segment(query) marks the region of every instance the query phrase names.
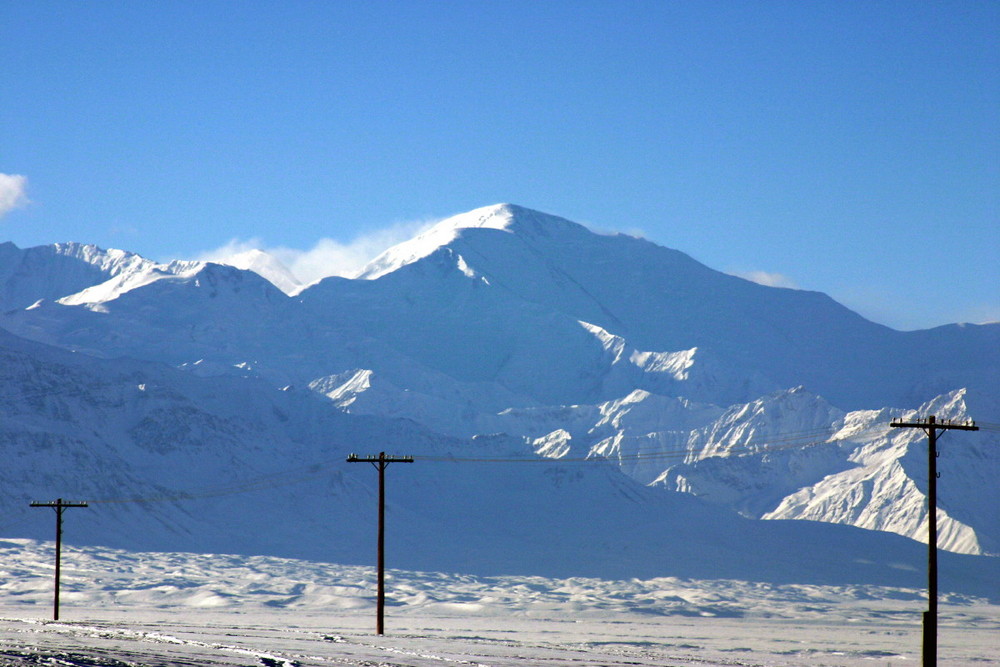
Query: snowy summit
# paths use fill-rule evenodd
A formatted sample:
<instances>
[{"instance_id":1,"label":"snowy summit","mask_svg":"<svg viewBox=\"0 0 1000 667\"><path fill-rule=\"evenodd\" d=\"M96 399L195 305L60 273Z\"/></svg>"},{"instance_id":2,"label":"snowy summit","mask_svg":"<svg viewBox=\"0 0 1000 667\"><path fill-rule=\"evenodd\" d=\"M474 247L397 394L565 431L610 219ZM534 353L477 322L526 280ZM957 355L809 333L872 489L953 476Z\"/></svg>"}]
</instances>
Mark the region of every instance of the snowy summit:
<instances>
[{"instance_id":1,"label":"snowy summit","mask_svg":"<svg viewBox=\"0 0 1000 667\"><path fill-rule=\"evenodd\" d=\"M466 229L491 229L515 233L531 233L547 235L560 228L574 227L585 228L562 218L542 213L507 203L483 207L450 217L436 224L432 228L409 240L391 247L376 257L358 272L356 278L373 280L423 258L455 240Z\"/></svg>"}]
</instances>

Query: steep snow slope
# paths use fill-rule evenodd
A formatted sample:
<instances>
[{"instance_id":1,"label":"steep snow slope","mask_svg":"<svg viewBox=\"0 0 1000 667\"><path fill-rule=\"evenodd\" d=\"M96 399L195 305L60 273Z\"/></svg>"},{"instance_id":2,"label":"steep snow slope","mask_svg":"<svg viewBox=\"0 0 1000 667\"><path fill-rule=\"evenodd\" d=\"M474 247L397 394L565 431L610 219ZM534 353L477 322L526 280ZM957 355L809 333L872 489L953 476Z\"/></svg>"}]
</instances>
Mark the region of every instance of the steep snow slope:
<instances>
[{"instance_id":1,"label":"steep snow slope","mask_svg":"<svg viewBox=\"0 0 1000 667\"><path fill-rule=\"evenodd\" d=\"M804 521L750 521L682 494L666 494L639 485L599 460L576 465L535 458L521 441L507 437L449 440L407 422L343 415L310 392L278 391L251 379L198 377L161 366L125 360L105 361L55 350L2 334L0 373L6 465L2 471L3 534L39 539L51 535L51 515L28 508L29 500L59 497L89 500L92 506L67 517L67 540L134 549L181 549L294 556L350 563L368 563L374 553L375 474L369 467L344 464L347 453L384 449L417 455L416 464L389 466L390 548L396 567L489 574L516 573L561 576L644 577L660 575L737 578L755 581L919 585L923 552L918 543L890 534ZM947 555L942 562L956 591L993 594L998 560ZM519 458L524 462L488 463L493 459Z\"/></svg>"},{"instance_id":2,"label":"steep snow slope","mask_svg":"<svg viewBox=\"0 0 1000 667\"><path fill-rule=\"evenodd\" d=\"M925 458L926 444L920 433L890 430L891 419L915 414L899 408L846 413L800 388L775 392L751 402L725 408L636 390L620 399L599 404L508 409L496 414L476 413L460 414L460 406L384 384L369 371L360 371L348 378L332 378L326 393L340 409L357 414L422 415L422 423L441 429L460 424L460 431L499 432L525 437L541 455L557 458L601 457L611 459L634 480L697 496L752 518L807 518L894 532L926 542ZM939 500L940 547L963 553L996 553L1000 531L999 498L990 480L1000 476L1000 440L994 432L964 433L941 463L951 482L940 485ZM935 414L948 419L969 419L964 390L940 397L916 411L917 415Z\"/></svg>"},{"instance_id":3,"label":"steep snow slope","mask_svg":"<svg viewBox=\"0 0 1000 667\"><path fill-rule=\"evenodd\" d=\"M55 300L72 294L117 276L147 269L155 264L135 254L119 250L103 250L95 246L76 243L63 243L26 249L17 248L12 242L0 243L0 311L26 308L40 300Z\"/></svg>"},{"instance_id":4,"label":"steep snow slope","mask_svg":"<svg viewBox=\"0 0 1000 667\"><path fill-rule=\"evenodd\" d=\"M139 261L127 271L120 272L104 282L88 287L76 293L58 299L58 303L65 305L84 305L96 310L104 310L103 304L116 299L126 293L138 288L146 286L163 279L188 278L204 269L204 264L197 262L184 262L178 261L163 265Z\"/></svg>"},{"instance_id":5,"label":"steep snow slope","mask_svg":"<svg viewBox=\"0 0 1000 667\"><path fill-rule=\"evenodd\" d=\"M688 492L738 510L746 516L766 518L805 518L842 523L895 532L926 542L926 439L922 433L891 430L887 424L894 418L933 414L952 419L969 419L963 391L952 392L913 411L890 409L840 413L820 399L798 392L773 394L745 406L735 406L708 427L692 431L687 438L688 460L667 466L655 481L671 489ZM1000 474L1000 458L994 454L1000 440L995 432L963 434L939 461L945 476L939 492L939 547L966 553L997 553L1000 523L997 507L1000 498L990 480Z\"/></svg>"},{"instance_id":6,"label":"steep snow slope","mask_svg":"<svg viewBox=\"0 0 1000 667\"><path fill-rule=\"evenodd\" d=\"M847 450L850 466L788 496L773 510L763 514L763 518L802 518L841 522L868 528L893 531L923 541L927 539L926 476L927 440L922 431L892 430L877 438L856 439L852 434L885 424L891 418L913 419L930 414L962 422L970 420L965 391L956 391L933 400L916 411L863 411L846 415L840 432L833 437L850 438L856 445ZM1000 438L996 432L988 431L940 439L938 466L942 476L938 500L939 546L960 552L1000 554L1000 493L996 481L1000 475L1000 457L996 456Z\"/></svg>"},{"instance_id":7,"label":"steep snow slope","mask_svg":"<svg viewBox=\"0 0 1000 667\"><path fill-rule=\"evenodd\" d=\"M326 280L300 294L306 319L327 330L338 330L342 337L365 345L371 350L358 366L393 376L399 372L389 364L392 360L379 346L463 383L495 383L512 393L526 397L517 407L537 402L549 404L589 401L603 397L603 384L614 358L599 340L572 318L526 301L516 295L462 272L457 266L447 248L375 281ZM479 404L478 408L499 410L512 405ZM472 393L467 399L478 402L478 397Z\"/></svg>"},{"instance_id":8,"label":"steep snow slope","mask_svg":"<svg viewBox=\"0 0 1000 667\"><path fill-rule=\"evenodd\" d=\"M250 480L262 488L288 478L272 479L268 474L297 468L297 476L309 480L309 466L322 461L324 420L337 419L311 402L307 391L297 400L285 392L227 377L206 380L159 365L126 360L103 361L33 344L0 331L0 392L5 398L0 410L5 464L0 492L8 530L12 522L21 534L48 536L52 525L48 517L28 508L28 500L69 497L93 500L92 507L74 518L72 533L80 541L119 545L146 544L149 549L166 549L183 543L198 551L229 546L240 552L262 541L255 537L262 522L294 509L281 494L260 505L253 517L245 517L225 492ZM329 531L314 517L305 515L292 530L277 520L269 530L282 538L292 540L300 530L321 536ZM186 495L193 492L199 498L187 500Z\"/></svg>"},{"instance_id":9,"label":"steep snow slope","mask_svg":"<svg viewBox=\"0 0 1000 667\"><path fill-rule=\"evenodd\" d=\"M115 278L55 302L44 302L29 310L10 313L7 321L8 329L32 339L104 357L130 356L180 365L206 360L220 367L235 369L237 364L253 364L261 356L283 353L285 339L280 334L280 326L290 298L255 273L224 265L195 263L188 265L175 264L173 273L156 265L122 279ZM286 384L285 375L273 374L275 384ZM242 367L233 374L246 374ZM108 300L96 298L107 293Z\"/></svg>"},{"instance_id":10,"label":"steep snow slope","mask_svg":"<svg viewBox=\"0 0 1000 667\"><path fill-rule=\"evenodd\" d=\"M376 279L426 257L458 238L462 230L476 228L515 232L515 226L526 223L533 224L528 218L537 214L524 208L519 210L520 218L516 220L514 207L504 205L484 207L448 218L410 240L405 241L384 251L361 269L355 277L368 280ZM552 224L552 220L546 220L542 226Z\"/></svg>"},{"instance_id":11,"label":"steep snow slope","mask_svg":"<svg viewBox=\"0 0 1000 667\"><path fill-rule=\"evenodd\" d=\"M204 268L206 262L180 261L159 264L133 253L117 249L106 250L90 244L64 243L21 249L9 242L0 243L0 310L10 310L28 307L40 300L59 300L66 305L99 304L115 299L122 294L165 277L193 275ZM260 250L252 250L226 258L224 264L259 274L288 295L297 293L303 285L276 258Z\"/></svg>"},{"instance_id":12,"label":"steep snow slope","mask_svg":"<svg viewBox=\"0 0 1000 667\"><path fill-rule=\"evenodd\" d=\"M990 372L999 371L1000 326L905 334L867 321L820 293L767 287L709 269L682 253L625 235L601 236L564 219L509 205L498 205L446 220L420 238L419 252L411 252L411 241L388 251L360 274L388 284L379 296L392 299L391 285L398 289L436 295L452 292L458 282L451 275L452 271L491 289L510 293L518 304L536 304L547 314L557 313L595 325L643 350L676 351L699 347L742 369L756 370L779 387L803 385L843 408L913 403L962 386L992 387ZM475 312L456 296L447 301L452 310L442 314L448 327L475 320ZM937 369L934 380L948 379L931 393L926 374L914 372L919 357ZM433 251L429 239L443 243Z\"/></svg>"}]
</instances>

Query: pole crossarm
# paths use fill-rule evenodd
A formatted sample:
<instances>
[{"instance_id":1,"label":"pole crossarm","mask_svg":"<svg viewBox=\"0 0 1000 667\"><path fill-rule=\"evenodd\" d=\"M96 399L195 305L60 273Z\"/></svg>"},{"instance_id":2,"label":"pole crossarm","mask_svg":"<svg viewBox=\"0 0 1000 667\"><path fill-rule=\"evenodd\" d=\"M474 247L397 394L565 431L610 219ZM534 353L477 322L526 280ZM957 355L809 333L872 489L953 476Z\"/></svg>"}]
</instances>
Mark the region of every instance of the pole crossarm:
<instances>
[{"instance_id":1,"label":"pole crossarm","mask_svg":"<svg viewBox=\"0 0 1000 667\"><path fill-rule=\"evenodd\" d=\"M346 460L348 462L368 462L376 464L381 463L410 463L414 462L414 458L411 456L390 456L384 455L384 453L377 456L371 456L359 457L358 455L351 453Z\"/></svg>"},{"instance_id":2,"label":"pole crossarm","mask_svg":"<svg viewBox=\"0 0 1000 667\"><path fill-rule=\"evenodd\" d=\"M30 507L51 507L57 509L73 507L87 507L89 506L87 502L62 501L61 499L53 502L44 502L34 501L30 503Z\"/></svg>"},{"instance_id":3,"label":"pole crossarm","mask_svg":"<svg viewBox=\"0 0 1000 667\"><path fill-rule=\"evenodd\" d=\"M971 420L957 423L952 420L937 421L933 415L924 420L906 421L899 419L891 420L890 427L903 428L919 428L928 433L930 429L941 430L955 430L978 431L979 427Z\"/></svg>"},{"instance_id":4,"label":"pole crossarm","mask_svg":"<svg viewBox=\"0 0 1000 667\"><path fill-rule=\"evenodd\" d=\"M919 428L928 436L928 486L927 490L928 510L928 611L924 612L923 625L923 650L922 663L924 667L936 667L937 663L938 595L938 569L937 546L938 531L937 520L937 481L939 474L936 467L938 431L957 430L978 431L979 427L971 420L957 423L952 420L938 421L933 414L924 419L906 421L899 419L892 420L889 426L897 428Z\"/></svg>"}]
</instances>

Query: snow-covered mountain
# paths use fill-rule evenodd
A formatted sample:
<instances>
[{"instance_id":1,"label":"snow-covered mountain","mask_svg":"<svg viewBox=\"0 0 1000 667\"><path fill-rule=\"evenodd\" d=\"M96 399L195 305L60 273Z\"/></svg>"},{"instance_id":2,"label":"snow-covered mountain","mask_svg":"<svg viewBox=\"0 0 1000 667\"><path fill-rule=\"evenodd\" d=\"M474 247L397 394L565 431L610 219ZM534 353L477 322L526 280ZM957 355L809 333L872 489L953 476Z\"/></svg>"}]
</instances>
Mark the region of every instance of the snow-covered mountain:
<instances>
[{"instance_id":1,"label":"snow-covered mountain","mask_svg":"<svg viewBox=\"0 0 1000 667\"><path fill-rule=\"evenodd\" d=\"M767 540L845 542L839 557L857 560L855 531L831 539L833 527L762 519L798 519L847 524L923 539L926 441L919 432L887 429L890 418L915 414L995 422L1000 402L1000 325L958 325L901 333L866 320L820 293L761 286L705 267L683 253L624 235L600 235L567 220L511 205L498 205L456 216L377 257L353 279L329 278L303 289L266 256L246 257L230 266L198 262L154 263L129 253L72 244L25 250L0 244L0 326L12 333L0 340L12 356L1 392L19 397L29 387L46 396L3 406L11 460L4 483L37 469L47 482L34 493L31 481L6 484L7 502L23 503L28 495L109 497L118 486L173 500L118 508L146 527L141 548L175 548L174 535L186 534L192 549L230 550L212 539L266 553L359 562L365 530L356 518L372 489L362 470L321 470L324 513L304 513L297 493L241 516L241 496L189 499L183 493L255 480L272 472L342 460L347 451L394 451L465 459L528 458L536 464L433 464L409 466L398 475L414 484L398 512L450 539L427 544L426 531L403 529L413 568L463 567L569 572L597 567L598 556L624 577L656 553L678 553L720 576L782 571L734 551L733 535L749 536L765 555ZM943 547L970 554L1000 552L1000 497L992 480L1000 471L997 431L956 435L941 457L940 514ZM116 519L97 525L88 539L120 546L127 539ZM70 473L91 455L100 459L101 483ZM454 553L499 505L511 518L491 518L481 539ZM583 553L570 558L552 543L554 539ZM337 529L323 523L335 504ZM645 537L644 521L664 532ZM486 504L466 500L481 493L492 499ZM708 536L692 527L713 525Z\"/></svg>"},{"instance_id":2,"label":"snow-covered mountain","mask_svg":"<svg viewBox=\"0 0 1000 667\"><path fill-rule=\"evenodd\" d=\"M923 550L918 543L890 534L806 521L753 521L685 495L642 486L606 463L568 464L535 459L523 440L505 435L462 440L437 435L408 421L346 415L310 390L279 390L253 378L203 377L146 361L96 359L47 347L0 333L0 382L6 391L0 432L5 443L2 532L35 538L51 537L51 517L27 506L32 499L86 498L91 505L66 517L66 539L121 548L271 554L347 563L367 563L373 558L377 477L371 467L345 464L348 452L388 448L415 454L415 464L390 466L388 494L393 566L401 568L495 574L510 573L617 578L668 573L674 576L785 582L854 583L919 586ZM992 595L988 583L1000 560L948 555L949 584L955 591ZM770 546L791 543L817 552L806 563L792 550L776 558ZM863 556L863 567L843 567Z\"/></svg>"},{"instance_id":3,"label":"snow-covered mountain","mask_svg":"<svg viewBox=\"0 0 1000 667\"><path fill-rule=\"evenodd\" d=\"M149 271L156 264L135 254L119 250L103 250L95 246L76 243L61 243L21 250L10 242L0 243L0 308L5 310L27 308L42 300L56 300L106 282L118 276Z\"/></svg>"},{"instance_id":4,"label":"snow-covered mountain","mask_svg":"<svg viewBox=\"0 0 1000 667\"><path fill-rule=\"evenodd\" d=\"M218 262L241 269L251 271L263 277L290 296L298 293L303 287L302 283L293 275L291 271L272 255L257 249L252 249L228 257Z\"/></svg>"}]
</instances>

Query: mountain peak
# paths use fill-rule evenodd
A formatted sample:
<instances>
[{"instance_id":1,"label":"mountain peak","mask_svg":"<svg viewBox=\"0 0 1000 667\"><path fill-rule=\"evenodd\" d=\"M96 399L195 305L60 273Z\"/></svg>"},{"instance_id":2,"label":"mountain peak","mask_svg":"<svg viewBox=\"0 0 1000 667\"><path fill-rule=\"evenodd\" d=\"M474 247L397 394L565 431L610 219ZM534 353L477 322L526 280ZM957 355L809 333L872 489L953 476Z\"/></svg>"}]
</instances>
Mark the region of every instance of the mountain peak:
<instances>
[{"instance_id":1,"label":"mountain peak","mask_svg":"<svg viewBox=\"0 0 1000 667\"><path fill-rule=\"evenodd\" d=\"M259 249L253 249L216 261L216 263L231 266L239 269L251 271L266 279L288 295L293 295L302 289L302 284L291 272L288 268L272 255Z\"/></svg>"},{"instance_id":2,"label":"mountain peak","mask_svg":"<svg viewBox=\"0 0 1000 667\"><path fill-rule=\"evenodd\" d=\"M70 242L31 247L23 250L11 243L0 244L0 303L4 309L21 309L40 300L55 300L94 286L124 274L129 274L153 263L138 255L124 250L112 249L105 250L95 245Z\"/></svg>"},{"instance_id":3,"label":"mountain peak","mask_svg":"<svg viewBox=\"0 0 1000 667\"><path fill-rule=\"evenodd\" d=\"M525 237L549 237L565 232L588 231L583 226L562 218L509 203L501 203L479 208L444 219L414 238L389 248L366 265L355 277L361 279L373 280L425 257L456 239L465 229L490 229L502 231Z\"/></svg>"}]
</instances>

